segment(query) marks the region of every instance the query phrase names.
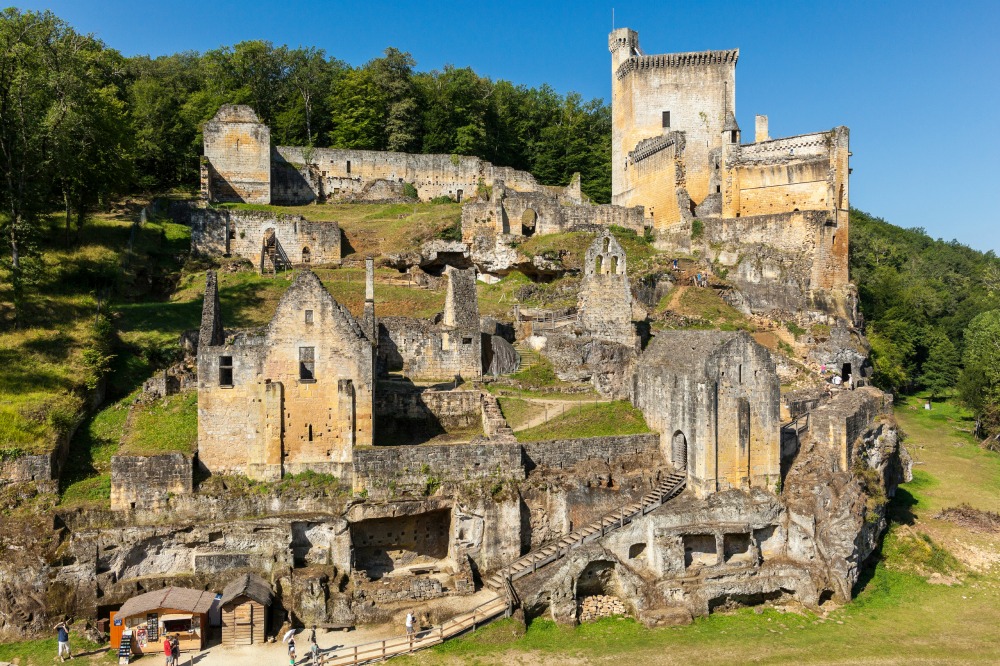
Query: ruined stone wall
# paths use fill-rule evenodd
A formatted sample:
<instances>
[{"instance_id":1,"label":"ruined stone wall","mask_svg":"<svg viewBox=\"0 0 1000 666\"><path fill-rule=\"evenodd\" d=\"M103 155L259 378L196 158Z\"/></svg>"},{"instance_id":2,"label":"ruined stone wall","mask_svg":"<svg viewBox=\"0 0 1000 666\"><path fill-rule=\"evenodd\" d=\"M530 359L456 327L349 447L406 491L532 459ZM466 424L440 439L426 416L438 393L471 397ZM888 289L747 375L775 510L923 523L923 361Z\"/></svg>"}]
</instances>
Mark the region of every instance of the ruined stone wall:
<instances>
[{"instance_id":1,"label":"ruined stone wall","mask_svg":"<svg viewBox=\"0 0 1000 666\"><path fill-rule=\"evenodd\" d=\"M447 266L447 288L444 313L439 323L414 318L398 317L385 317L378 320L379 346L378 350L379 370L381 374L400 370L408 377L415 380L452 380L457 376L467 379L481 378L483 358L476 285L475 268L459 269Z\"/></svg>"},{"instance_id":2,"label":"ruined stone wall","mask_svg":"<svg viewBox=\"0 0 1000 666\"><path fill-rule=\"evenodd\" d=\"M835 395L833 399L813 410L809 416L809 437L835 451L839 467L838 471L849 471L853 462L851 455L854 444L879 418L892 416L892 396L884 393L873 387L865 387L852 391L843 391Z\"/></svg>"},{"instance_id":3,"label":"ruined stone wall","mask_svg":"<svg viewBox=\"0 0 1000 666\"><path fill-rule=\"evenodd\" d=\"M505 187L503 183L496 183L490 200L470 202L462 208L463 241L471 243L478 237L485 236L495 239L498 235L510 234L516 238L564 232L576 229L617 226L630 229L641 234L644 228L644 212L641 206L630 208L606 204L595 204L569 200L564 195L546 190L534 192L519 192Z\"/></svg>"},{"instance_id":4,"label":"ruined stone wall","mask_svg":"<svg viewBox=\"0 0 1000 666\"><path fill-rule=\"evenodd\" d=\"M379 181L399 184L410 183L416 188L419 199L426 201L436 197L448 196L459 202L476 196L480 186L489 187L501 179L509 188L521 191L537 191L543 187L529 173L505 167L497 167L476 157L452 155L432 155L363 150L289 147L278 147L276 151L281 160L292 165L314 165L317 177L309 186L320 190L313 192L314 197L328 200L351 199L364 195L372 182ZM303 190L284 189L280 193L275 191L275 196L301 196ZM302 204L302 199L283 201L276 198L275 203Z\"/></svg>"},{"instance_id":5,"label":"ruined stone wall","mask_svg":"<svg viewBox=\"0 0 1000 666\"><path fill-rule=\"evenodd\" d=\"M404 422L430 422L438 425L447 430L475 427L480 421L480 395L479 391L457 390L443 391L419 388L406 384L397 384L393 382L380 382L375 396L374 407L374 414L377 420L386 419Z\"/></svg>"},{"instance_id":6,"label":"ruined stone wall","mask_svg":"<svg viewBox=\"0 0 1000 666\"><path fill-rule=\"evenodd\" d=\"M137 508L150 509L163 508L166 504L168 495L190 494L193 490L193 457L179 453L172 453L150 456L113 456L111 460L111 509L125 511Z\"/></svg>"},{"instance_id":7,"label":"ruined stone wall","mask_svg":"<svg viewBox=\"0 0 1000 666\"><path fill-rule=\"evenodd\" d=\"M424 494L429 480L436 479L438 483L475 481L486 479L524 479L524 471L521 460L521 446L516 443L473 443L458 445L432 445L359 448L354 451L354 482L356 491L368 490L369 496L380 497L389 494L391 482L395 492L413 491L419 496Z\"/></svg>"},{"instance_id":8,"label":"ruined stone wall","mask_svg":"<svg viewBox=\"0 0 1000 666\"><path fill-rule=\"evenodd\" d=\"M301 216L262 211L224 210L193 208L187 213L192 235L191 244L193 253L211 257L228 256L242 257L252 262L255 266L259 263L265 235L271 229L292 263L297 264L336 265L341 264L341 231L338 224L332 221L312 222Z\"/></svg>"},{"instance_id":9,"label":"ruined stone wall","mask_svg":"<svg viewBox=\"0 0 1000 666\"><path fill-rule=\"evenodd\" d=\"M529 471L537 467L544 467L552 469L569 469L587 461L597 460L608 463L635 456L649 456L651 460L662 461L659 443L661 437L655 433L551 440L521 443L524 453L524 462Z\"/></svg>"},{"instance_id":10,"label":"ruined stone wall","mask_svg":"<svg viewBox=\"0 0 1000 666\"><path fill-rule=\"evenodd\" d=\"M702 250L708 260L716 262L728 271L726 278L740 291L750 311L761 314L797 314L804 310L818 311L849 318L853 309L852 296L847 276L847 257L836 249L846 242L846 229L838 228L830 211L802 211L734 218L707 218L702 220L703 236L691 245Z\"/></svg>"},{"instance_id":11,"label":"ruined stone wall","mask_svg":"<svg viewBox=\"0 0 1000 666\"><path fill-rule=\"evenodd\" d=\"M669 132L681 131L686 134L684 182L691 199L699 203L708 195L712 171L708 154L720 146L726 111L735 112L735 67L739 54L738 50L673 54L650 56L640 55L638 33L623 27L612 32L609 37L612 71L612 202L622 205L646 205L647 213L652 209L657 228L681 221L665 202L673 192L654 193L650 188L655 185L652 168L646 176L633 170L633 162L629 155L643 140L661 136ZM663 112L670 112L669 126L664 128Z\"/></svg>"},{"instance_id":12,"label":"ruined stone wall","mask_svg":"<svg viewBox=\"0 0 1000 666\"><path fill-rule=\"evenodd\" d=\"M271 203L271 159L270 132L267 126L261 123L251 108L240 105L223 105L213 119L203 126L204 154L207 161L207 189L213 201L267 204Z\"/></svg>"}]
</instances>

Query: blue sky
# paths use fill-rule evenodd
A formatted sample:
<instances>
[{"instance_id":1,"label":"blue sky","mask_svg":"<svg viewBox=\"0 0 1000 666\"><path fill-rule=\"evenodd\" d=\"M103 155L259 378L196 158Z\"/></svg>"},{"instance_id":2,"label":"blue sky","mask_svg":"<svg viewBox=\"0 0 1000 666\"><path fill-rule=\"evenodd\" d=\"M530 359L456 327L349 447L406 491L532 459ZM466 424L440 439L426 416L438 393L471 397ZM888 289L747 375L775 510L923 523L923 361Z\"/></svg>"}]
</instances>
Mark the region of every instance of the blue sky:
<instances>
[{"instance_id":1,"label":"blue sky","mask_svg":"<svg viewBox=\"0 0 1000 666\"><path fill-rule=\"evenodd\" d=\"M994 164L1000 153L1000 3L996 0L824 2L598 2L380 2L258 1L49 0L17 2L22 9L50 9L80 31L92 33L127 55L201 51L249 39L264 39L280 44L316 46L351 64L362 64L390 45L413 54L421 70L440 69L446 64L472 67L480 74L530 85L548 83L561 92L578 91L586 97L610 98L610 62L606 44L614 7L615 25L637 30L646 54L739 47L742 51L737 70L737 118L747 137L752 134L754 113L769 114L771 136L781 137L847 124L852 132L851 204L903 227L924 227L933 237L953 238L979 249L1000 251L999 176Z\"/></svg>"}]
</instances>

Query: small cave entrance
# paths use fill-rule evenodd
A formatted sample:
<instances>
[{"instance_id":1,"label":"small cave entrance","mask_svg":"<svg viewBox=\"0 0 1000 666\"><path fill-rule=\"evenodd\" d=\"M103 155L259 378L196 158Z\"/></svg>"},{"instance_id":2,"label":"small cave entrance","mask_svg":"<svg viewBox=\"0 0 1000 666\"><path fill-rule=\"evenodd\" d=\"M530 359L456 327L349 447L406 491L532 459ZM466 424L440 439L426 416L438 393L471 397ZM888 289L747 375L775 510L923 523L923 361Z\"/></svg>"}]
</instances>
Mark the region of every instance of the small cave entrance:
<instances>
[{"instance_id":1,"label":"small cave entrance","mask_svg":"<svg viewBox=\"0 0 1000 666\"><path fill-rule=\"evenodd\" d=\"M777 601L792 593L784 589L774 590L776 591L742 594L726 594L710 599L708 603L709 613L719 610L734 610L741 607L754 606L763 604L769 602Z\"/></svg>"},{"instance_id":2,"label":"small cave entrance","mask_svg":"<svg viewBox=\"0 0 1000 666\"><path fill-rule=\"evenodd\" d=\"M598 560L590 563L579 575L576 582L577 614L579 622L587 622L606 617L629 615L629 607L624 600L614 562L605 560Z\"/></svg>"},{"instance_id":3,"label":"small cave entrance","mask_svg":"<svg viewBox=\"0 0 1000 666\"><path fill-rule=\"evenodd\" d=\"M533 209L529 208L522 213L521 220L521 232L523 236L528 237L533 236L536 230L538 215Z\"/></svg>"},{"instance_id":4,"label":"small cave entrance","mask_svg":"<svg viewBox=\"0 0 1000 666\"><path fill-rule=\"evenodd\" d=\"M629 548L629 560L639 559L643 559L645 557L646 543L641 543L632 544Z\"/></svg>"},{"instance_id":5,"label":"small cave entrance","mask_svg":"<svg viewBox=\"0 0 1000 666\"><path fill-rule=\"evenodd\" d=\"M824 605L832 600L834 595L833 591L829 589L824 589L820 594L818 600L818 605L822 607Z\"/></svg>"},{"instance_id":6,"label":"small cave entrance","mask_svg":"<svg viewBox=\"0 0 1000 666\"><path fill-rule=\"evenodd\" d=\"M852 373L852 367L851 363L843 363L841 371L841 377L842 381L847 382L849 377Z\"/></svg>"},{"instance_id":7,"label":"small cave entrance","mask_svg":"<svg viewBox=\"0 0 1000 666\"><path fill-rule=\"evenodd\" d=\"M451 520L450 508L416 515L363 520L351 525L351 539L353 550L353 569L365 572L372 581L393 573L420 572L433 572L442 567L448 555Z\"/></svg>"}]
</instances>

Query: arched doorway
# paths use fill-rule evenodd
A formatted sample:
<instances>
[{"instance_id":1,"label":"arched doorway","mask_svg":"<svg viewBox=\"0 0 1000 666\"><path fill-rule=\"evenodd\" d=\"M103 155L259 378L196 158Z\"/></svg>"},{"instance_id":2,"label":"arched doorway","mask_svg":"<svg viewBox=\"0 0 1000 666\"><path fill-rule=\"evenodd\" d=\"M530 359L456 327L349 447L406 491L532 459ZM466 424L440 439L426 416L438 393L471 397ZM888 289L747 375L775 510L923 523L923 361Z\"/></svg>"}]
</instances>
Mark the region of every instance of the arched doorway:
<instances>
[{"instance_id":1,"label":"arched doorway","mask_svg":"<svg viewBox=\"0 0 1000 666\"><path fill-rule=\"evenodd\" d=\"M673 465L676 469L685 471L687 470L688 458L687 443L685 435L679 430L673 435L671 447L671 456Z\"/></svg>"},{"instance_id":2,"label":"arched doorway","mask_svg":"<svg viewBox=\"0 0 1000 666\"><path fill-rule=\"evenodd\" d=\"M301 254L302 258L302 264L309 264L311 261L311 250L307 247L303 247Z\"/></svg>"},{"instance_id":3,"label":"arched doorway","mask_svg":"<svg viewBox=\"0 0 1000 666\"><path fill-rule=\"evenodd\" d=\"M537 218L537 213L532 209L528 208L523 213L521 217L521 231L523 236L528 237L532 236L536 232Z\"/></svg>"}]
</instances>

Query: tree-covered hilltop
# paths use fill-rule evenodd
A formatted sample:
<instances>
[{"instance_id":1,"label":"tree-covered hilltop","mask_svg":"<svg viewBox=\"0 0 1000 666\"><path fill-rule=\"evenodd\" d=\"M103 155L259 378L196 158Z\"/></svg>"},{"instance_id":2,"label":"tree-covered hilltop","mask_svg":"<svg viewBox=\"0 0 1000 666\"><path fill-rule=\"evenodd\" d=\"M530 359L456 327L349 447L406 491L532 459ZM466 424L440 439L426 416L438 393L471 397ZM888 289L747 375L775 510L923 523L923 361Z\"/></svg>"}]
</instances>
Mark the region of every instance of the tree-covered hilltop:
<instances>
[{"instance_id":1,"label":"tree-covered hilltop","mask_svg":"<svg viewBox=\"0 0 1000 666\"><path fill-rule=\"evenodd\" d=\"M250 104L271 130L275 144L452 154L475 155L497 164L530 171L543 183L566 185L574 172L581 172L583 191L597 202L610 201L610 108L601 100L584 101L576 92L561 96L548 86L530 88L479 76L472 69L447 66L443 71L417 72L414 58L394 48L360 67L352 67L318 49L277 46L265 41L248 41L202 54L185 53L155 58L139 57L128 60L128 109L138 142L135 154L137 183L150 190L196 183L201 140L200 127L224 103Z\"/></svg>"},{"instance_id":2,"label":"tree-covered hilltop","mask_svg":"<svg viewBox=\"0 0 1000 666\"><path fill-rule=\"evenodd\" d=\"M904 229L857 210L851 210L850 267L851 280L857 285L861 309L872 348L876 383L889 390L908 393L923 388L938 396L958 386L966 403L993 428L1000 426L1000 259L992 252L980 252L954 241L933 240L923 229Z\"/></svg>"}]
</instances>

